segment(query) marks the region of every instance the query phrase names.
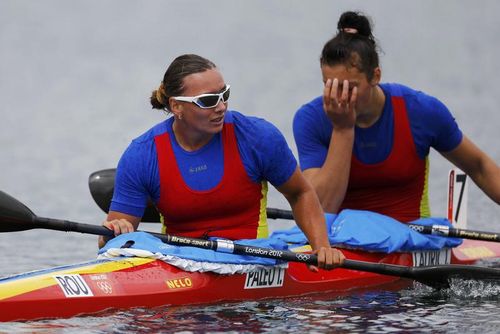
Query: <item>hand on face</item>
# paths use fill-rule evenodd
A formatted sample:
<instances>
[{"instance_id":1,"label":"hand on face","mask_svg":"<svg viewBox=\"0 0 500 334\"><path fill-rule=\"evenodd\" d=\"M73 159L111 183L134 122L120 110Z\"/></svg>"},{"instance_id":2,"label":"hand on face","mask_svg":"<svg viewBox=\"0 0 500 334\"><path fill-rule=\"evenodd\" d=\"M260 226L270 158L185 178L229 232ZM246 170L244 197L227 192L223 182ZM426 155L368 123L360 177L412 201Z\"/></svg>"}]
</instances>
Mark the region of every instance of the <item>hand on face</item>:
<instances>
[{"instance_id":1,"label":"hand on face","mask_svg":"<svg viewBox=\"0 0 500 334\"><path fill-rule=\"evenodd\" d=\"M310 265L308 266L311 271L317 272L319 268L330 270L340 266L343 262L345 258L342 252L337 249L328 247L321 247L318 249L313 251L314 254L317 254L318 260L318 266L314 266Z\"/></svg>"},{"instance_id":2,"label":"hand on face","mask_svg":"<svg viewBox=\"0 0 500 334\"><path fill-rule=\"evenodd\" d=\"M353 87L350 91L348 80L344 80L341 85L336 77L334 80L328 78L324 86L323 99L323 107L325 112L334 125L335 129L349 129L355 127L356 117L356 109L357 87Z\"/></svg>"}]
</instances>

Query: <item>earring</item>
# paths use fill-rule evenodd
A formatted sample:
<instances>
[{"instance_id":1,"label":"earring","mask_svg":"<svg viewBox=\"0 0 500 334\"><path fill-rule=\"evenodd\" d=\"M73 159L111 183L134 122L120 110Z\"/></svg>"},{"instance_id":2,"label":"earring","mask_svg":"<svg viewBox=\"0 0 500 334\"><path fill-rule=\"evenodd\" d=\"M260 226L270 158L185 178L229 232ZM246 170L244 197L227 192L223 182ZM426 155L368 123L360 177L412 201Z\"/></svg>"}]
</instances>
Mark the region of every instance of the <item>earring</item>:
<instances>
[{"instance_id":1,"label":"earring","mask_svg":"<svg viewBox=\"0 0 500 334\"><path fill-rule=\"evenodd\" d=\"M178 114L178 119L181 120L182 120L182 114Z\"/></svg>"}]
</instances>

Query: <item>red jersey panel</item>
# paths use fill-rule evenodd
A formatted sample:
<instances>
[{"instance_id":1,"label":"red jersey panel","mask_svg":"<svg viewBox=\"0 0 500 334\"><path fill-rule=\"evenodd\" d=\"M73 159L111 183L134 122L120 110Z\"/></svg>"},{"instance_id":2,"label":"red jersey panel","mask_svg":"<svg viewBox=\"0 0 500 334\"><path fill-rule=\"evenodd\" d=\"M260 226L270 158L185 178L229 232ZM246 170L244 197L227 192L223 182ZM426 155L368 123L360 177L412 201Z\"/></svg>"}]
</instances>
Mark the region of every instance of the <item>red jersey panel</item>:
<instances>
[{"instance_id":1,"label":"red jersey panel","mask_svg":"<svg viewBox=\"0 0 500 334\"><path fill-rule=\"evenodd\" d=\"M164 231L170 234L189 237L205 237L212 236L233 239L252 239L262 235L261 227L267 228L264 214L264 225L261 221L262 201L264 195L262 184L253 182L247 174L239 155L233 123L225 123L222 132L222 138L224 157L224 174L220 183L212 189L204 191L197 191L189 188L183 179L177 164L170 140L169 132L154 137L158 155L158 159L160 179L160 196L157 207L163 217Z\"/></svg>"},{"instance_id":2,"label":"red jersey panel","mask_svg":"<svg viewBox=\"0 0 500 334\"><path fill-rule=\"evenodd\" d=\"M418 156L408 120L404 99L398 96L393 96L391 100L394 112L394 131L393 146L389 155L384 161L374 164L365 164L358 160L353 153L351 164L349 183L345 199L340 209L344 208L374 211L391 217L402 222L408 222L429 215L427 190L428 168L427 159L422 159Z\"/></svg>"}]
</instances>

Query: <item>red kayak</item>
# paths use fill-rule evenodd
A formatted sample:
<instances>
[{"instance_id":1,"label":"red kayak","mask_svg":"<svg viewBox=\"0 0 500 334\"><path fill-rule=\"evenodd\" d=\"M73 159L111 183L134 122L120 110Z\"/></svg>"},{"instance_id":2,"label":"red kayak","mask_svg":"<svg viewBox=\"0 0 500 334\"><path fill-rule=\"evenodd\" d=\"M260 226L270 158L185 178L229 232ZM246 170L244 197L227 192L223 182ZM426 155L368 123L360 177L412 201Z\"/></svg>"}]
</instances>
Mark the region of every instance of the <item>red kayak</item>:
<instances>
[{"instance_id":1,"label":"red kayak","mask_svg":"<svg viewBox=\"0 0 500 334\"><path fill-rule=\"evenodd\" d=\"M433 251L385 254L356 250L342 250L347 259L342 267L329 271L320 270L316 273L309 271L304 263L317 263L311 259L315 256L299 252L302 250L284 251L244 246L226 243L222 251L226 252L230 248L232 253L274 258L288 261L288 267L272 266L242 274L219 274L211 272L188 272L158 259L135 257L119 257L31 272L0 279L0 322L49 318L65 318L83 314L92 314L110 309L126 309L136 307L152 307L164 305L182 305L291 297L317 293L328 294L333 298L358 289L366 290L388 284L399 286L396 282L410 283L414 280L435 287L445 287L451 278L500 280L500 269L470 266L479 260L500 257L500 243L472 240L465 240L458 248ZM103 227L62 220L39 217L23 204L0 190L0 232L20 231L37 228L102 235L110 235L111 231ZM206 248L219 251L220 244L211 241L163 235L162 240L168 244ZM500 239L497 233L471 233L485 236L487 240Z\"/></svg>"},{"instance_id":2,"label":"red kayak","mask_svg":"<svg viewBox=\"0 0 500 334\"><path fill-rule=\"evenodd\" d=\"M320 270L318 273L310 272L304 264L290 262L288 268L272 267L244 274L223 275L209 272L187 272L160 260L139 257L129 258L119 257L115 259L96 260L84 263L26 273L6 278L0 280L0 321L29 320L33 319L70 317L81 314L90 314L109 309L123 309L135 307L151 307L163 305L182 305L208 303L227 301L243 301L297 296L318 293L329 293L333 297L355 289L365 289L400 280L401 278L341 268L329 271ZM419 265L436 265L444 262L453 264L472 263L488 254L496 258L500 252L500 245L488 242L466 241L463 245L452 251L432 251L428 252L384 254L350 250L343 250L348 259L408 266Z\"/></svg>"}]
</instances>

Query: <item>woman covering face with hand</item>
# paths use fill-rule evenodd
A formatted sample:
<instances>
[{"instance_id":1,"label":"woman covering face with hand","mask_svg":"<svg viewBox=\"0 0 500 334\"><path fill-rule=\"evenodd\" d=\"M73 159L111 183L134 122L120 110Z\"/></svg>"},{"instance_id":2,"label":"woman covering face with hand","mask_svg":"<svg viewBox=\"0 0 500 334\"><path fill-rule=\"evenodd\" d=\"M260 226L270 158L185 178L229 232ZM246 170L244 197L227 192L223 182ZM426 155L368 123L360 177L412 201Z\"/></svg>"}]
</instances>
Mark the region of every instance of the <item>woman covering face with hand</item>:
<instances>
[{"instance_id":1,"label":"woman covering face with hand","mask_svg":"<svg viewBox=\"0 0 500 334\"><path fill-rule=\"evenodd\" d=\"M318 254L320 267L329 269L342 262L343 256L341 252L331 248L328 241L324 215L314 190L303 176L282 134L272 125L265 120L228 110L228 101L231 88L217 68L211 61L196 55L189 54L177 57L168 68L158 89L153 92L150 100L153 108L164 110L173 115L134 140L126 150L118 164L113 198L105 226L118 234L131 232L137 229L149 198L154 202L163 219L163 232L178 236L195 237L220 237L234 240L268 237L266 211L267 181L273 184L288 200L293 210L296 221L307 237L312 247ZM98 244L103 247L105 240L101 237Z\"/></svg>"},{"instance_id":2,"label":"woman covering face with hand","mask_svg":"<svg viewBox=\"0 0 500 334\"><path fill-rule=\"evenodd\" d=\"M339 18L338 33L324 45L320 61L324 90L321 96L302 106L295 115L293 126L295 139L298 149L300 164L306 178L310 180L318 195L325 211L334 213L344 208L368 210L387 215L404 222L430 216L428 193L429 151L431 146L452 163L469 175L478 186L496 203L500 203L500 171L497 164L462 134L453 117L444 104L434 97L399 84L382 84L376 43L367 17L356 12L346 12Z\"/></svg>"}]
</instances>

